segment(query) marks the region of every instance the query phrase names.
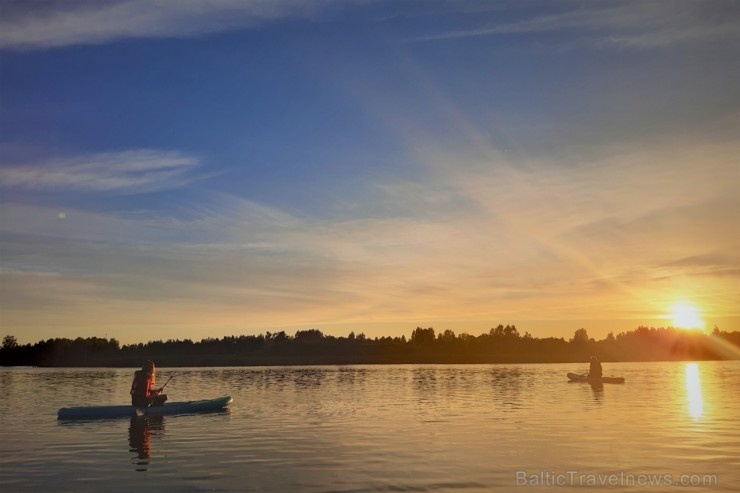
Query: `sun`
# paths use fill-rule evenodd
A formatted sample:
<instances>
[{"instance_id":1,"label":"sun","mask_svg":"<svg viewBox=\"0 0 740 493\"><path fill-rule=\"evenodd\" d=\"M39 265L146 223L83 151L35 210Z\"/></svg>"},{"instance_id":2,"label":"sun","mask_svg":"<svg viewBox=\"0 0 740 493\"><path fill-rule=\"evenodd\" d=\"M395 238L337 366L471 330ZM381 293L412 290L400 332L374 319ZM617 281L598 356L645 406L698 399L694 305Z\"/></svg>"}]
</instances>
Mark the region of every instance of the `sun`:
<instances>
[{"instance_id":1,"label":"sun","mask_svg":"<svg viewBox=\"0 0 740 493\"><path fill-rule=\"evenodd\" d=\"M700 330L704 328L704 323L701 319L698 311L696 307L690 304L684 302L673 304L670 308L671 317L673 326L677 328L688 329L695 329Z\"/></svg>"}]
</instances>

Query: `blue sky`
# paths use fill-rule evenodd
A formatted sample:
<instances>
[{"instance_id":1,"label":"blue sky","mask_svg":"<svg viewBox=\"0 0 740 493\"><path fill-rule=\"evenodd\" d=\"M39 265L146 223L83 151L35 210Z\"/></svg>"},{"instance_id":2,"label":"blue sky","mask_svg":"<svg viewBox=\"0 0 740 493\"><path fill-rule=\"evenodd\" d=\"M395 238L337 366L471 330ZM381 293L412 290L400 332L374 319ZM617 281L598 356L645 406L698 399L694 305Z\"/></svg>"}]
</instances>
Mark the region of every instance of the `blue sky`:
<instances>
[{"instance_id":1,"label":"blue sky","mask_svg":"<svg viewBox=\"0 0 740 493\"><path fill-rule=\"evenodd\" d=\"M647 2L425 1L125 1L3 2L0 8L0 327L25 343L53 337L106 336L129 342L318 328L330 334L407 335L418 325L478 334L499 323L512 323L536 336L569 336L580 326L596 337L645 325L670 325L670 305L680 302L696 305L707 328L740 329L740 194L740 63L740 4L720 1Z\"/></svg>"}]
</instances>

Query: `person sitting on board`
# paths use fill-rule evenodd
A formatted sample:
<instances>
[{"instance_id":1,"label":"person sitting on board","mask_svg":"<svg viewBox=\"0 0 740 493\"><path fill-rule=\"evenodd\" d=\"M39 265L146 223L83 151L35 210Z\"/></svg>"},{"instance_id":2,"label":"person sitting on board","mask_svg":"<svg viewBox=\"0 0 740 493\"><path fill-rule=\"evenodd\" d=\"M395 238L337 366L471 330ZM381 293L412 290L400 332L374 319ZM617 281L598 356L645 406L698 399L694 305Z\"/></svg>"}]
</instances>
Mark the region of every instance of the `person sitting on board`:
<instances>
[{"instance_id":1,"label":"person sitting on board","mask_svg":"<svg viewBox=\"0 0 740 493\"><path fill-rule=\"evenodd\" d=\"M601 364L596 356L591 356L590 360L590 364L588 376L589 379L600 379L602 376L602 368Z\"/></svg>"},{"instance_id":2,"label":"person sitting on board","mask_svg":"<svg viewBox=\"0 0 740 493\"><path fill-rule=\"evenodd\" d=\"M156 370L153 361L146 361L141 370L136 370L130 393L132 397L132 405L138 407L161 406L167 400L167 396L161 393L163 389L154 389Z\"/></svg>"}]
</instances>

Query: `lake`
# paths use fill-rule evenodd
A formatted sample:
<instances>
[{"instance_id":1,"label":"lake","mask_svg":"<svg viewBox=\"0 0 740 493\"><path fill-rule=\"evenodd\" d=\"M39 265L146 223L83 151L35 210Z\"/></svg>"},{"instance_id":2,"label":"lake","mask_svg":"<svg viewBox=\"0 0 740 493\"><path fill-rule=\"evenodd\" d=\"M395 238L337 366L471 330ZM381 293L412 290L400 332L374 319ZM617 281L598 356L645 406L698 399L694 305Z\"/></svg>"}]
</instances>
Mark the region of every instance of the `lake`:
<instances>
[{"instance_id":1,"label":"lake","mask_svg":"<svg viewBox=\"0 0 740 493\"><path fill-rule=\"evenodd\" d=\"M231 395L235 400L229 411L206 414L73 422L57 421L56 411L64 406L128 403L133 369L63 369L13 368L0 370L2 449L0 453L0 491L5 492L49 491L282 492L420 492L563 491L580 490L717 492L740 490L740 361L711 362L604 363L604 374L626 377L626 383L599 387L567 381L566 372L586 373L588 364L323 366L318 367L158 368L159 384L173 377L166 390L171 402Z\"/></svg>"}]
</instances>

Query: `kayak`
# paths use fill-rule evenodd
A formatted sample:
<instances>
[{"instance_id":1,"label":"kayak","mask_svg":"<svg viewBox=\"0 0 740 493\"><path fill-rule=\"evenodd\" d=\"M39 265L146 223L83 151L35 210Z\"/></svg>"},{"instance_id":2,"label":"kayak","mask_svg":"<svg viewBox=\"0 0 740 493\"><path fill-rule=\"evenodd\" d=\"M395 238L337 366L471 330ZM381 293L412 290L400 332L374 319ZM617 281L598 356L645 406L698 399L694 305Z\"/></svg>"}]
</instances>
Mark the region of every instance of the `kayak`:
<instances>
[{"instance_id":1,"label":"kayak","mask_svg":"<svg viewBox=\"0 0 740 493\"><path fill-rule=\"evenodd\" d=\"M88 419L111 418L181 414L215 411L227 408L234 400L229 396L206 400L175 402L167 402L161 406L149 407L138 407L126 405L91 406L62 408L58 410L58 419L64 420L73 419Z\"/></svg>"},{"instance_id":2,"label":"kayak","mask_svg":"<svg viewBox=\"0 0 740 493\"><path fill-rule=\"evenodd\" d=\"M571 373L567 373L567 377L568 377L570 381L577 382L600 383L624 383L625 379L621 377L599 377L589 378L588 375L577 374Z\"/></svg>"}]
</instances>

